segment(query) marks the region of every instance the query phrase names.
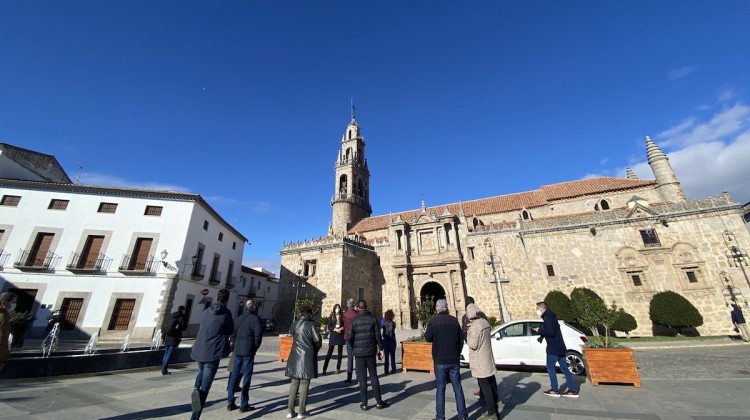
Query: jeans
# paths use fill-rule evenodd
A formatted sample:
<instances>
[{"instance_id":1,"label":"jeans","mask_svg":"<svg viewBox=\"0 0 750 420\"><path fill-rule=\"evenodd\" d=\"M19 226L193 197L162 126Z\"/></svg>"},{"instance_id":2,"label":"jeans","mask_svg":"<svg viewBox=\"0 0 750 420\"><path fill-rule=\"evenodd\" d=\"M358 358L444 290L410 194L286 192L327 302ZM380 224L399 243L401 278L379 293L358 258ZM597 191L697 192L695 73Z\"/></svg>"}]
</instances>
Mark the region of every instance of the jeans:
<instances>
[{"instance_id":1,"label":"jeans","mask_svg":"<svg viewBox=\"0 0 750 420\"><path fill-rule=\"evenodd\" d=\"M390 364L390 369L394 374L396 371L396 359L395 355L397 344L395 340L383 339L382 343L384 352L384 370L385 374L389 374L389 366Z\"/></svg>"},{"instance_id":2,"label":"jeans","mask_svg":"<svg viewBox=\"0 0 750 420\"><path fill-rule=\"evenodd\" d=\"M550 379L551 385L551 389L558 391L558 383L555 365L558 363L563 373L564 373L567 385L567 389L576 392L576 387L571 373L569 370L565 355L559 356L557 355L547 354L547 362L546 366Z\"/></svg>"},{"instance_id":3,"label":"jeans","mask_svg":"<svg viewBox=\"0 0 750 420\"><path fill-rule=\"evenodd\" d=\"M194 384L194 388L199 390L201 407L204 407L206 399L219 366L220 360L217 360L209 362L197 362L198 368L198 372ZM192 413L191 419L195 420L199 419L202 411Z\"/></svg>"},{"instance_id":4,"label":"jeans","mask_svg":"<svg viewBox=\"0 0 750 420\"><path fill-rule=\"evenodd\" d=\"M356 371L359 382L359 387L361 400L361 404L366 405L368 400L367 393L367 377L369 372L371 382L375 398L378 403L382 402L379 380L377 374L377 364L376 366L375 354L370 356L360 356L356 357Z\"/></svg>"},{"instance_id":5,"label":"jeans","mask_svg":"<svg viewBox=\"0 0 750 420\"><path fill-rule=\"evenodd\" d=\"M169 364L176 346L172 345L169 345L165 347L165 351L162 362L161 366L161 370L162 374L166 374L168 371L168 366Z\"/></svg>"},{"instance_id":6,"label":"jeans","mask_svg":"<svg viewBox=\"0 0 750 420\"><path fill-rule=\"evenodd\" d=\"M445 420L445 389L448 381L450 381L453 388L456 401L456 405L459 418L464 417L468 417L468 413L465 402L461 381L460 373L458 364L434 364L435 371L436 387L437 394L436 403L436 420Z\"/></svg>"},{"instance_id":7,"label":"jeans","mask_svg":"<svg viewBox=\"0 0 750 420\"><path fill-rule=\"evenodd\" d=\"M227 405L232 405L235 401L234 392L235 394L234 386L239 378L240 372L242 372L241 394L240 401L240 407L249 407L249 388L253 371L254 363L254 355L251 356L235 356L232 371L230 376L228 390Z\"/></svg>"},{"instance_id":8,"label":"jeans","mask_svg":"<svg viewBox=\"0 0 750 420\"><path fill-rule=\"evenodd\" d=\"M302 379L292 378L291 383L288 399L288 411L290 414L294 414L295 400L299 391L299 409L300 407L299 413L302 414L306 413L306 403L309 391L310 379Z\"/></svg>"}]
</instances>

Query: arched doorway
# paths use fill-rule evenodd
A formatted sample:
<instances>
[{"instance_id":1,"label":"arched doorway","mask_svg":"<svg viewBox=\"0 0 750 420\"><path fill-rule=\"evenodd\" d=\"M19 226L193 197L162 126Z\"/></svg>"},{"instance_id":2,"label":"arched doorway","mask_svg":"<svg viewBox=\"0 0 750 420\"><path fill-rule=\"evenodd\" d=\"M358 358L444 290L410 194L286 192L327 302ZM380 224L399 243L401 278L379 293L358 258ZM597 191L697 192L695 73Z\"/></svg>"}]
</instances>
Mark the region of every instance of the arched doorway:
<instances>
[{"instance_id":1,"label":"arched doorway","mask_svg":"<svg viewBox=\"0 0 750 420\"><path fill-rule=\"evenodd\" d=\"M435 302L440 299L446 299L446 293L442 286L438 283L433 281L429 281L423 286L420 291L420 301L426 297L431 296Z\"/></svg>"}]
</instances>

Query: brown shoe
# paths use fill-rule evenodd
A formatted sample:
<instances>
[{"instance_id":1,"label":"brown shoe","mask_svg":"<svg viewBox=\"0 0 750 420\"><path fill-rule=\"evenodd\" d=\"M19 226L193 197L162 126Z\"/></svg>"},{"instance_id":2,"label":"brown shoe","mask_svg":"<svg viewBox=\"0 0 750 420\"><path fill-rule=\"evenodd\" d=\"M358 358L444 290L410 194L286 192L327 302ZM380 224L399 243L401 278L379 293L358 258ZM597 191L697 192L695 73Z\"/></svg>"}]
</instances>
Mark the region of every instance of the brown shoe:
<instances>
[{"instance_id":1,"label":"brown shoe","mask_svg":"<svg viewBox=\"0 0 750 420\"><path fill-rule=\"evenodd\" d=\"M335 374L338 374L336 375L340 374L340 369L336 369Z\"/></svg>"},{"instance_id":2,"label":"brown shoe","mask_svg":"<svg viewBox=\"0 0 750 420\"><path fill-rule=\"evenodd\" d=\"M479 399L480 397L481 399L481 391L476 391L478 392L473 393L474 397Z\"/></svg>"}]
</instances>

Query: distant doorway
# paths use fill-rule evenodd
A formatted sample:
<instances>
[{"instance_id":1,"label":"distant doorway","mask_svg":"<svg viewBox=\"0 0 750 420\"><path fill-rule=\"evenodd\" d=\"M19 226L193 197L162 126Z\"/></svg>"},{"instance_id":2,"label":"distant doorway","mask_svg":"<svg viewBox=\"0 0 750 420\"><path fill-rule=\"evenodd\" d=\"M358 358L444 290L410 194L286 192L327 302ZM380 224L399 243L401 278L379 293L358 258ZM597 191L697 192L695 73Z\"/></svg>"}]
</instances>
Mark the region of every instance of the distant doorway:
<instances>
[{"instance_id":1,"label":"distant doorway","mask_svg":"<svg viewBox=\"0 0 750 420\"><path fill-rule=\"evenodd\" d=\"M440 299L446 299L446 294L444 289L439 283L435 282L428 282L421 288L420 293L420 300L424 300L425 298L432 297L434 302Z\"/></svg>"}]
</instances>

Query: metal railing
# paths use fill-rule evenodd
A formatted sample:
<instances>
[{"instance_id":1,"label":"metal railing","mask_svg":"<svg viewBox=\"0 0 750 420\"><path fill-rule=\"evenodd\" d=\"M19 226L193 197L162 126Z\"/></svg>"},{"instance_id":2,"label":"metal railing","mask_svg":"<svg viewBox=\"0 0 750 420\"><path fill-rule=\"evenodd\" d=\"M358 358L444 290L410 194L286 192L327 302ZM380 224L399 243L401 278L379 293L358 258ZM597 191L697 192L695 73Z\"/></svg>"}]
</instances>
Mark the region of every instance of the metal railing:
<instances>
[{"instance_id":1,"label":"metal railing","mask_svg":"<svg viewBox=\"0 0 750 420\"><path fill-rule=\"evenodd\" d=\"M118 270L122 272L152 272L156 261L153 255L148 257L148 259L144 262L140 262L132 256L124 255L121 263Z\"/></svg>"},{"instance_id":2,"label":"metal railing","mask_svg":"<svg viewBox=\"0 0 750 420\"><path fill-rule=\"evenodd\" d=\"M338 193L333 195L331 200L331 204L342 201L349 202L353 203L365 208L369 211L371 211L371 207L367 200L363 197L358 196L353 194L343 193Z\"/></svg>"},{"instance_id":3,"label":"metal railing","mask_svg":"<svg viewBox=\"0 0 750 420\"><path fill-rule=\"evenodd\" d=\"M107 271L113 258L108 257L103 253L99 253L96 259L91 259L88 254L80 253L73 253L70 262L67 266L68 270L90 271L95 272L100 272Z\"/></svg>"},{"instance_id":4,"label":"metal railing","mask_svg":"<svg viewBox=\"0 0 750 420\"><path fill-rule=\"evenodd\" d=\"M37 252L32 250L26 250L21 252L19 257L14 264L14 267L18 268L41 269L48 270L55 269L61 258L53 252L49 251L43 254Z\"/></svg>"},{"instance_id":5,"label":"metal railing","mask_svg":"<svg viewBox=\"0 0 750 420\"><path fill-rule=\"evenodd\" d=\"M226 285L224 286L228 289L234 288L236 283L237 277L235 276L227 276Z\"/></svg>"},{"instance_id":6,"label":"metal railing","mask_svg":"<svg viewBox=\"0 0 750 420\"><path fill-rule=\"evenodd\" d=\"M209 283L212 284L219 284L221 280L220 280L222 277L222 273L218 271L214 271L209 279Z\"/></svg>"},{"instance_id":7,"label":"metal railing","mask_svg":"<svg viewBox=\"0 0 750 420\"><path fill-rule=\"evenodd\" d=\"M10 255L10 254L6 252L2 249L0 249L0 270L3 269Z\"/></svg>"},{"instance_id":8,"label":"metal railing","mask_svg":"<svg viewBox=\"0 0 750 420\"><path fill-rule=\"evenodd\" d=\"M206 264L196 264L191 273L191 277L203 278L205 275Z\"/></svg>"}]
</instances>

